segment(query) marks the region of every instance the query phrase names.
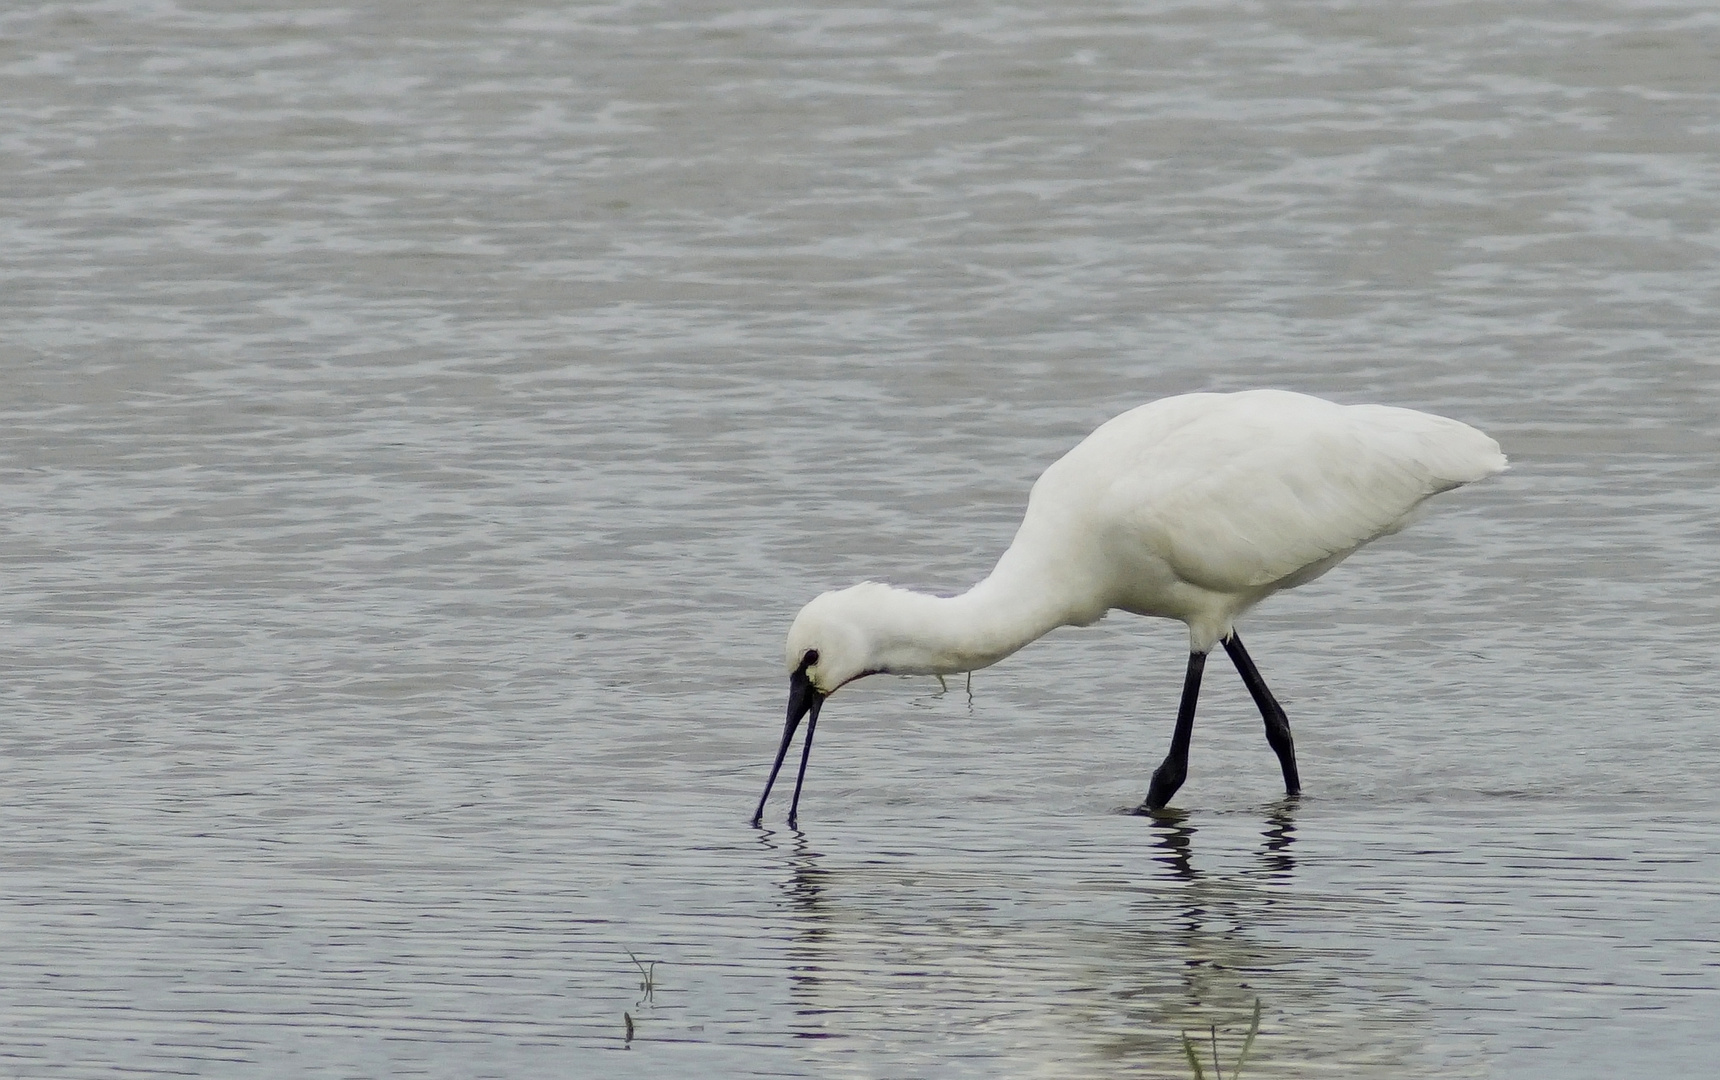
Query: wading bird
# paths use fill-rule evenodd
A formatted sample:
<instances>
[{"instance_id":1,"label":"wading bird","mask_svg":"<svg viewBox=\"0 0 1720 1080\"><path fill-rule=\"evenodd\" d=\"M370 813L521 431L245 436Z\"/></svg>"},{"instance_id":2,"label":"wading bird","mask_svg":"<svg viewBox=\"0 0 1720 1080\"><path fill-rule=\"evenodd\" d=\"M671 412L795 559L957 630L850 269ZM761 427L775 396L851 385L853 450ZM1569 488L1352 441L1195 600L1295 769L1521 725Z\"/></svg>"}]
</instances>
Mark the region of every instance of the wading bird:
<instances>
[{"instance_id":1,"label":"wading bird","mask_svg":"<svg viewBox=\"0 0 1720 1080\"><path fill-rule=\"evenodd\" d=\"M794 826L818 714L826 696L855 679L878 673L943 675L974 671L997 662L1058 627L1092 625L1112 609L1184 621L1189 630L1190 654L1170 752L1151 778L1143 809L1163 808L1185 780L1193 721L1206 655L1221 641L1264 717L1267 740L1279 759L1288 797L1301 792L1290 726L1234 630L1235 619L1269 595L1314 580L1367 542L1403 529L1425 499L1505 470L1507 462L1496 441L1460 421L1380 404L1347 406L1288 391L1256 390L1232 394L1192 393L1146 404L1109 420L1047 470L1034 485L1017 535L988 577L959 597L934 597L869 581L816 597L798 613L785 642L790 691L781 744L752 823L757 826L800 721L807 717L805 743L787 823Z\"/></svg>"}]
</instances>

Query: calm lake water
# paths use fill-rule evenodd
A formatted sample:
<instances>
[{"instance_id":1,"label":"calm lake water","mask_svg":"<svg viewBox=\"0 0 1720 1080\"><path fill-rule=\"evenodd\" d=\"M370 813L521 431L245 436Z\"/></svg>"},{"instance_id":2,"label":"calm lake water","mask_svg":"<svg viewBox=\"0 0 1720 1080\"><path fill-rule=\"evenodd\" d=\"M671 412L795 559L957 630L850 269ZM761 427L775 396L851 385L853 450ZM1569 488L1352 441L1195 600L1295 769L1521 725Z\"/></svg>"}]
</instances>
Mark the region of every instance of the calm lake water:
<instances>
[{"instance_id":1,"label":"calm lake water","mask_svg":"<svg viewBox=\"0 0 1720 1080\"><path fill-rule=\"evenodd\" d=\"M400 0L344 7L189 0L15 3L0 14L0 663L0 1074L22 1077L1189 1077L1180 1034L1216 1030L1228 1071L1258 1000L1262 1018L1248 1077L1695 1077L1720 1055L1720 574L1720 15L1708 1L903 3L886 5ZM747 827L783 718L782 634L805 599L867 577L949 592L980 578L1008 541L1034 476L1103 419L1159 395L1261 385L1424 408L1475 423L1504 443L1514 467L1245 622L1250 647L1295 724L1307 797L1289 807L1249 698L1222 659L1210 669L1179 819L1130 817L1168 744L1187 643L1181 625L1123 617L1053 636L972 680L868 679L826 707L797 832L782 827L787 791Z\"/></svg>"}]
</instances>

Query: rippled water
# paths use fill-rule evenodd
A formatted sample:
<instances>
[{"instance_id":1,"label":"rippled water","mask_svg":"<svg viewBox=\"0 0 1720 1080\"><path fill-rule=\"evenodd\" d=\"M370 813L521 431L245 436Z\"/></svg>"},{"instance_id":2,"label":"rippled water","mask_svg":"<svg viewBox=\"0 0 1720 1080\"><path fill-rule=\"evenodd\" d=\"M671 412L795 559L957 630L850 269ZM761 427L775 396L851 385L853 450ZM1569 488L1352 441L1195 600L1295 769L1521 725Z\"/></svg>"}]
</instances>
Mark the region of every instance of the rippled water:
<instances>
[{"instance_id":1,"label":"rippled water","mask_svg":"<svg viewBox=\"0 0 1720 1080\"><path fill-rule=\"evenodd\" d=\"M1227 1061L1262 1003L1251 1077L1694 1077L1720 1051L1720 737L1712 720L1720 499L1718 15L1701 2L1146 3L817 5L380 3L346 8L117 0L13 5L0 15L0 448L1 552L0 1071L13 1075L1187 1077L1180 1034L1216 1028ZM1429 408L1476 423L1506 444L1514 469L1249 620L1249 645L1296 724L1307 798L1288 808L1248 697L1221 662L1210 674L1179 821L1127 817L1167 744L1184 659L1181 627L1125 618L1055 636L962 684L874 678L827 706L798 832L746 826L781 726L780 635L805 598L867 576L953 591L990 568L1039 469L1113 412L1166 393L1256 385Z\"/></svg>"}]
</instances>

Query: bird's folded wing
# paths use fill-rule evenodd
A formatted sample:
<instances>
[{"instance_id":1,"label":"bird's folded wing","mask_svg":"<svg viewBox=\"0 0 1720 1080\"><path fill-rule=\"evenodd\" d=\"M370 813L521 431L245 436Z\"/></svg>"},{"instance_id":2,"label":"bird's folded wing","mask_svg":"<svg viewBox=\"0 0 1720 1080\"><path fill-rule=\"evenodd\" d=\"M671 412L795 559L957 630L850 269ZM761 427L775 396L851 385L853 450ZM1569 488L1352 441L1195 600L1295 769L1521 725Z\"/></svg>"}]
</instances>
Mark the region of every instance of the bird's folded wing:
<instances>
[{"instance_id":1,"label":"bird's folded wing","mask_svg":"<svg viewBox=\"0 0 1720 1080\"><path fill-rule=\"evenodd\" d=\"M1187 582L1226 593L1269 586L1404 526L1417 506L1431 496L1502 470L1506 464L1494 440L1460 422L1382 405L1345 408L1348 422L1299 429L1271 426L1227 431L1221 439L1208 432L1199 440L1200 462L1187 460L1194 443L1179 447L1174 437L1152 447L1143 461L1111 485L1112 509Z\"/></svg>"}]
</instances>

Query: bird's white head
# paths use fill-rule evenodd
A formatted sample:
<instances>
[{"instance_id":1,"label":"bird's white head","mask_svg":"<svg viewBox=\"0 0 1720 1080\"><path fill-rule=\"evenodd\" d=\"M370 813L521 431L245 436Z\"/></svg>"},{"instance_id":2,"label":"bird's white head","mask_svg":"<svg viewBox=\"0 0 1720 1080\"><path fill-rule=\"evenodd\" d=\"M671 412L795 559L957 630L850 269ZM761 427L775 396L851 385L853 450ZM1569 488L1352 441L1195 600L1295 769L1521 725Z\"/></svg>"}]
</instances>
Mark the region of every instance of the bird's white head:
<instances>
[{"instance_id":1,"label":"bird's white head","mask_svg":"<svg viewBox=\"0 0 1720 1080\"><path fill-rule=\"evenodd\" d=\"M880 610L890 605L891 595L901 592L875 583L864 583L845 590L823 593L805 606L797 616L787 638L785 658L791 681L782 741L752 822L757 826L795 732L804 717L807 721L807 733L788 822L793 827L812 739L823 700L837 688L860 677L884 671L886 666L876 659Z\"/></svg>"},{"instance_id":2,"label":"bird's white head","mask_svg":"<svg viewBox=\"0 0 1720 1080\"><path fill-rule=\"evenodd\" d=\"M889 594L899 591L875 582L865 582L843 590L823 593L802 608L789 630L785 650L785 665L791 676L802 671L812 689L825 696L843 685L865 675L879 673L885 669L877 657L877 636L871 631L881 607L889 602Z\"/></svg>"}]
</instances>

